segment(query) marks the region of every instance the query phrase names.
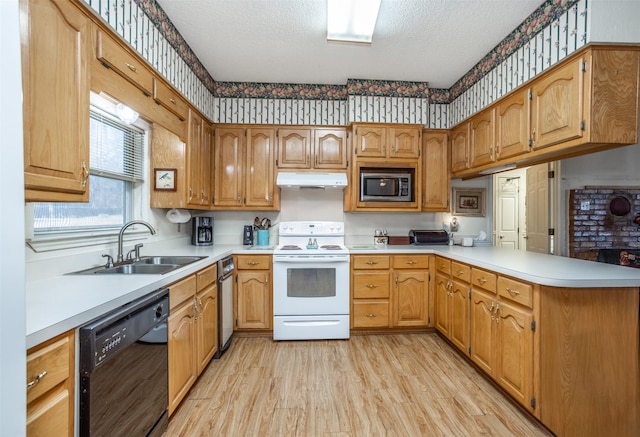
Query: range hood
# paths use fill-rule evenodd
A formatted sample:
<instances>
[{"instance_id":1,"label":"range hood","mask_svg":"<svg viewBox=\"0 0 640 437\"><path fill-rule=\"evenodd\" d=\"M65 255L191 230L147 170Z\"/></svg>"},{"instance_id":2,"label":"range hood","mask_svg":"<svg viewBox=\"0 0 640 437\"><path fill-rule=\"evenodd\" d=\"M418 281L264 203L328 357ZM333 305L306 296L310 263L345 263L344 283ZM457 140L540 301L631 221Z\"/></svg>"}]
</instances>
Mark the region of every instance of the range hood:
<instances>
[{"instance_id":1,"label":"range hood","mask_svg":"<svg viewBox=\"0 0 640 437\"><path fill-rule=\"evenodd\" d=\"M348 184L347 176L346 173L336 172L329 173L313 172L279 172L276 181L277 186L283 188L311 188L334 189L344 189Z\"/></svg>"}]
</instances>

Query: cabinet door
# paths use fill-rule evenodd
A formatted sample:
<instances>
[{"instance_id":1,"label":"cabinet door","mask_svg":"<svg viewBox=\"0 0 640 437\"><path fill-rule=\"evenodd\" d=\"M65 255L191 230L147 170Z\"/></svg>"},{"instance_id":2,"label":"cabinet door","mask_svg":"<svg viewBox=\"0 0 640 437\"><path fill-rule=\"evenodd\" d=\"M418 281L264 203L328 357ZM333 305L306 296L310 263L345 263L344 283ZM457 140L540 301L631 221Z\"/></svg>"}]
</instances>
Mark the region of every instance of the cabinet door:
<instances>
[{"instance_id":1,"label":"cabinet door","mask_svg":"<svg viewBox=\"0 0 640 437\"><path fill-rule=\"evenodd\" d=\"M422 132L420 128L404 128L388 127L388 139L389 149L388 154L390 158L417 158L420 156L421 142L421 134Z\"/></svg>"},{"instance_id":2,"label":"cabinet door","mask_svg":"<svg viewBox=\"0 0 640 437\"><path fill-rule=\"evenodd\" d=\"M435 298L435 328L447 337L449 337L450 325L448 305L449 305L449 301L448 297L450 292L450 282L448 277L443 275L438 274L436 275Z\"/></svg>"},{"instance_id":3,"label":"cabinet door","mask_svg":"<svg viewBox=\"0 0 640 437\"><path fill-rule=\"evenodd\" d=\"M484 292L473 289L472 292L470 322L470 336L471 358L484 372L493 377L495 373L495 356L494 352L495 320L496 319L494 313L496 304L495 297Z\"/></svg>"},{"instance_id":4,"label":"cabinet door","mask_svg":"<svg viewBox=\"0 0 640 437\"><path fill-rule=\"evenodd\" d=\"M168 365L169 373L168 377L169 389L169 416L173 413L187 393L197 378L197 366L195 352L197 346L196 337L196 316L195 303L190 301L173 311L168 321Z\"/></svg>"},{"instance_id":5,"label":"cabinet door","mask_svg":"<svg viewBox=\"0 0 640 437\"><path fill-rule=\"evenodd\" d=\"M245 183L245 187L244 206L253 207L269 207L274 205L274 194L275 184L274 169L275 165L274 160L275 130L266 128L264 129L248 129L246 140Z\"/></svg>"},{"instance_id":6,"label":"cabinet door","mask_svg":"<svg viewBox=\"0 0 640 437\"><path fill-rule=\"evenodd\" d=\"M583 133L581 126L583 119L583 75L582 66L584 62L582 57L567 64L554 69L547 75L537 80L531 90L532 95L531 110L531 124L534 149L539 149L562 142L582 137Z\"/></svg>"},{"instance_id":7,"label":"cabinet door","mask_svg":"<svg viewBox=\"0 0 640 437\"><path fill-rule=\"evenodd\" d=\"M361 157L386 157L387 137L387 132L385 127L373 126L358 126L355 130L354 153Z\"/></svg>"},{"instance_id":8,"label":"cabinet door","mask_svg":"<svg viewBox=\"0 0 640 437\"><path fill-rule=\"evenodd\" d=\"M466 122L451 131L451 171L454 172L464 170L469 167L468 153L469 141L469 135L470 137L469 128L470 124Z\"/></svg>"},{"instance_id":9,"label":"cabinet door","mask_svg":"<svg viewBox=\"0 0 640 437\"><path fill-rule=\"evenodd\" d=\"M217 324L218 318L217 295L217 287L215 283L196 295L197 304L199 313L197 321L197 374L200 374L208 364L217 350L218 334L218 328Z\"/></svg>"},{"instance_id":10,"label":"cabinet door","mask_svg":"<svg viewBox=\"0 0 640 437\"><path fill-rule=\"evenodd\" d=\"M496 342L496 371L495 378L504 389L522 405L531 410L530 400L533 390L533 332L530 327L533 317L530 310L522 310L501 301L497 313L495 324L497 329Z\"/></svg>"},{"instance_id":11,"label":"cabinet door","mask_svg":"<svg viewBox=\"0 0 640 437\"><path fill-rule=\"evenodd\" d=\"M448 160L448 137L446 132L442 131L424 131L423 136L423 183L422 190L423 194L422 205L422 210L426 212L440 212L449 210L450 194L450 178Z\"/></svg>"},{"instance_id":12,"label":"cabinet door","mask_svg":"<svg viewBox=\"0 0 640 437\"><path fill-rule=\"evenodd\" d=\"M495 161L495 124L494 120L495 108L484 111L471 118L470 125L470 135L471 167L474 167L490 163Z\"/></svg>"},{"instance_id":13,"label":"cabinet door","mask_svg":"<svg viewBox=\"0 0 640 437\"><path fill-rule=\"evenodd\" d=\"M88 201L89 141L89 76L88 61L91 57L89 42L89 22L83 13L71 2L64 0L23 0L20 5L23 85L24 167L25 200L30 201Z\"/></svg>"},{"instance_id":14,"label":"cabinet door","mask_svg":"<svg viewBox=\"0 0 640 437\"><path fill-rule=\"evenodd\" d=\"M466 284L453 280L449 298L450 322L451 320L449 338L455 346L459 348L463 353L468 354L469 340L469 299L470 287Z\"/></svg>"},{"instance_id":15,"label":"cabinet door","mask_svg":"<svg viewBox=\"0 0 640 437\"><path fill-rule=\"evenodd\" d=\"M394 294L392 300L393 312L393 326L428 326L428 273L424 272L414 272L402 271L393 273L395 282L393 290Z\"/></svg>"},{"instance_id":16,"label":"cabinet door","mask_svg":"<svg viewBox=\"0 0 640 437\"><path fill-rule=\"evenodd\" d=\"M243 178L242 177L242 149L244 142L244 130L240 128L217 128L215 132L214 157L214 181L215 191L213 206L229 206L238 207L242 205Z\"/></svg>"},{"instance_id":17,"label":"cabinet door","mask_svg":"<svg viewBox=\"0 0 640 437\"><path fill-rule=\"evenodd\" d=\"M191 110L189 112L189 124L187 146L187 205L192 208L201 209L209 203L207 186L204 182L206 165L205 160L210 159L210 146L205 143L205 121L197 114Z\"/></svg>"},{"instance_id":18,"label":"cabinet door","mask_svg":"<svg viewBox=\"0 0 640 437\"><path fill-rule=\"evenodd\" d=\"M185 208L186 204L187 196L186 184L184 183L186 175L186 144L174 133L155 123L152 128L151 133L151 139L149 143L150 151L151 168L175 168L177 184L176 191L159 190L150 189L150 208Z\"/></svg>"},{"instance_id":19,"label":"cabinet door","mask_svg":"<svg viewBox=\"0 0 640 437\"><path fill-rule=\"evenodd\" d=\"M269 271L238 271L237 276L237 313L236 327L240 329L270 329L272 325L271 294L269 275Z\"/></svg>"},{"instance_id":20,"label":"cabinet door","mask_svg":"<svg viewBox=\"0 0 640 437\"><path fill-rule=\"evenodd\" d=\"M503 159L529 152L529 121L530 103L527 90L522 90L515 93L510 96L500 100L496 108L496 127L497 131L496 146L496 154L498 159Z\"/></svg>"},{"instance_id":21,"label":"cabinet door","mask_svg":"<svg viewBox=\"0 0 640 437\"><path fill-rule=\"evenodd\" d=\"M311 129L292 128L290 129L278 129L278 158L277 160L278 168L297 168L302 169L307 168L311 168Z\"/></svg>"},{"instance_id":22,"label":"cabinet door","mask_svg":"<svg viewBox=\"0 0 640 437\"><path fill-rule=\"evenodd\" d=\"M74 436L73 422L68 419L73 416L73 403L70 399L68 390L61 390L55 389L57 393L46 397L32 404L27 407L27 412L26 433L28 437L47 436Z\"/></svg>"},{"instance_id":23,"label":"cabinet door","mask_svg":"<svg viewBox=\"0 0 640 437\"><path fill-rule=\"evenodd\" d=\"M321 128L317 128L314 132L314 167L320 169L347 169L347 134L344 128L335 129Z\"/></svg>"}]
</instances>

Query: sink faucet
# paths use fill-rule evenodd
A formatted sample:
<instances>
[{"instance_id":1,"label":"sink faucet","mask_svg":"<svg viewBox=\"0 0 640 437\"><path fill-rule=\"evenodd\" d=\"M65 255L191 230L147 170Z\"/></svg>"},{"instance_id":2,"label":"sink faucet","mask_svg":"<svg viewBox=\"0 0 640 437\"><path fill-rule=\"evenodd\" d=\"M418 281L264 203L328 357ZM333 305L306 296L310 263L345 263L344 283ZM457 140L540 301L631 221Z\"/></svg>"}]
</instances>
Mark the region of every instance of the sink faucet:
<instances>
[{"instance_id":1,"label":"sink faucet","mask_svg":"<svg viewBox=\"0 0 640 437\"><path fill-rule=\"evenodd\" d=\"M120 229L118 239L118 247L117 262L119 263L124 261L123 250L123 235L125 230L129 227L133 225L138 224L146 226L150 230L151 235L155 235L156 233L155 229L151 225L145 221L139 220L134 220L127 223Z\"/></svg>"}]
</instances>

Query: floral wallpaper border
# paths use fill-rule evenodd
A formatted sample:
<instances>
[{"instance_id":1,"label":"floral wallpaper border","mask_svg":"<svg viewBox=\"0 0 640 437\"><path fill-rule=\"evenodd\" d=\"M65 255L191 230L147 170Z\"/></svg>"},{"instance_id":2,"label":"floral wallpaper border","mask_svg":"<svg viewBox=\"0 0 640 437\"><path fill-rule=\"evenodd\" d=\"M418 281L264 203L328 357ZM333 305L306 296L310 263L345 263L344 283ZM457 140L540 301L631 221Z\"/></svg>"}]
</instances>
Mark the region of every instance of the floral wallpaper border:
<instances>
[{"instance_id":1,"label":"floral wallpaper border","mask_svg":"<svg viewBox=\"0 0 640 437\"><path fill-rule=\"evenodd\" d=\"M216 82L214 96L220 98L234 98L291 99L296 100L300 99L317 100L347 100L347 87L342 85L318 85L274 83L232 82Z\"/></svg>"}]
</instances>

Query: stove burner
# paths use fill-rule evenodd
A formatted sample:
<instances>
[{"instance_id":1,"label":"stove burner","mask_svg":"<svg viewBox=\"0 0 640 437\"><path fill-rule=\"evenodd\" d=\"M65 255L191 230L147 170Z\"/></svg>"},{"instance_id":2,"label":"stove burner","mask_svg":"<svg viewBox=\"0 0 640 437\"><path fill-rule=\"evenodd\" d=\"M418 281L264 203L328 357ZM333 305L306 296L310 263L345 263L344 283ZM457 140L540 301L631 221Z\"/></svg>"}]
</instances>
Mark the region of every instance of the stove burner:
<instances>
[{"instance_id":1,"label":"stove burner","mask_svg":"<svg viewBox=\"0 0 640 437\"><path fill-rule=\"evenodd\" d=\"M326 244L328 245L324 245L320 246L321 249L330 250L340 250L343 248L339 245Z\"/></svg>"},{"instance_id":2,"label":"stove burner","mask_svg":"<svg viewBox=\"0 0 640 437\"><path fill-rule=\"evenodd\" d=\"M302 250L299 246L295 245L285 245L281 247L280 250Z\"/></svg>"}]
</instances>

